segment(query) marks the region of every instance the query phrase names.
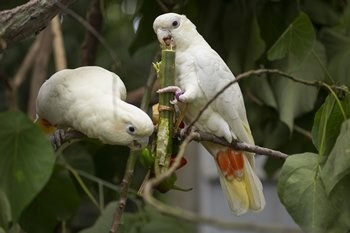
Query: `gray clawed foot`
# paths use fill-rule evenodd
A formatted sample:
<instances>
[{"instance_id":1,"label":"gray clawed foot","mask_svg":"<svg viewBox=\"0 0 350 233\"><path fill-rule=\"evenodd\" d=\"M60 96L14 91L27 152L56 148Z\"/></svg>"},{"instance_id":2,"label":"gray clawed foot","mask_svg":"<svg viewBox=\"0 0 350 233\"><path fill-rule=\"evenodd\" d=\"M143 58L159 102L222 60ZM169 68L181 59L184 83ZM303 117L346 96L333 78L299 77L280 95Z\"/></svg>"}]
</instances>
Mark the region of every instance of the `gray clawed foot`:
<instances>
[{"instance_id":1,"label":"gray clawed foot","mask_svg":"<svg viewBox=\"0 0 350 233\"><path fill-rule=\"evenodd\" d=\"M61 147L64 142L64 140L65 130L63 129L58 129L51 135L50 139L52 146L54 150L55 151L56 151Z\"/></svg>"}]
</instances>

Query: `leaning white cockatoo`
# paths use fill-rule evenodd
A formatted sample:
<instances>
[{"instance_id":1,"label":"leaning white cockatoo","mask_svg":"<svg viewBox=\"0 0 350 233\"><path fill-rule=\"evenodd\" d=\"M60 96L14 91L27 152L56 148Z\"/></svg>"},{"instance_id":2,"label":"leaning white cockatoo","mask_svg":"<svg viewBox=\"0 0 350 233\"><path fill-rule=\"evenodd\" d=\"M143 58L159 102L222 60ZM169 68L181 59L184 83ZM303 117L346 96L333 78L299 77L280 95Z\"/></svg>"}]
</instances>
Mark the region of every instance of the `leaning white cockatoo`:
<instances>
[{"instance_id":1,"label":"leaning white cockatoo","mask_svg":"<svg viewBox=\"0 0 350 233\"><path fill-rule=\"evenodd\" d=\"M178 101L187 105L184 121L188 123L193 121L205 104L229 82L236 78L218 54L214 51L197 31L195 26L186 16L173 13L167 13L157 17L153 24L153 28L161 44L167 46L176 48L176 86L167 87L158 91L159 93L174 92ZM265 205L261 182L254 171L254 155L248 152L236 151L231 148L207 142L203 142L204 147L209 151L216 161L221 184L231 210L235 215L240 215L248 211L261 211ZM234 138L250 144L254 144L247 117L242 94L239 85L236 83L219 96L204 112L195 125L200 130L224 138L231 143Z\"/></svg>"},{"instance_id":2,"label":"leaning white cockatoo","mask_svg":"<svg viewBox=\"0 0 350 233\"><path fill-rule=\"evenodd\" d=\"M148 115L143 111L135 106L125 102L126 94L126 88L119 76L103 68L95 66L88 66L75 69L67 69L59 71L50 77L41 87L38 94L36 102L37 119L47 126L51 125L60 128L72 128L79 131L87 136L91 138L96 138L107 144L118 145L126 145L133 149L139 149L147 145L149 137L152 133L154 129L153 123Z\"/></svg>"}]
</instances>

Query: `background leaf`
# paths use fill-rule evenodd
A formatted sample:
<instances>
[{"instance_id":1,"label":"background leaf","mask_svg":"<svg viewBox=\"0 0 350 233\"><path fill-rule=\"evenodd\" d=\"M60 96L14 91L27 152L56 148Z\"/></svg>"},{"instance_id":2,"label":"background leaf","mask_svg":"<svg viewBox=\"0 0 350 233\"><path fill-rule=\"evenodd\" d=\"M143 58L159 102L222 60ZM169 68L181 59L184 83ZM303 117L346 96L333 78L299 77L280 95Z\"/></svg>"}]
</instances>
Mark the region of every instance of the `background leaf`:
<instances>
[{"instance_id":1,"label":"background leaf","mask_svg":"<svg viewBox=\"0 0 350 233\"><path fill-rule=\"evenodd\" d=\"M336 233L343 233L347 231L347 227L342 220L342 213L337 203L330 200L319 176L319 172L318 155L311 153L302 153L289 156L282 168L278 186L278 194L281 201L288 211L291 216L304 231L310 233L327 233L331 232Z\"/></svg>"},{"instance_id":2,"label":"background leaf","mask_svg":"<svg viewBox=\"0 0 350 233\"><path fill-rule=\"evenodd\" d=\"M79 205L79 197L76 189L67 171L61 165L56 165L53 173L49 181L44 188L24 211L20 219L21 226L27 233L43 233L52 232L59 221L67 220L72 216Z\"/></svg>"},{"instance_id":3,"label":"background leaf","mask_svg":"<svg viewBox=\"0 0 350 233\"><path fill-rule=\"evenodd\" d=\"M328 194L332 191L335 186L350 173L350 120L347 120L342 124L340 133L331 152L330 153L328 158L321 173L321 177L325 185L326 190ZM350 195L350 187L348 187L349 193Z\"/></svg>"},{"instance_id":4,"label":"background leaf","mask_svg":"<svg viewBox=\"0 0 350 233\"><path fill-rule=\"evenodd\" d=\"M271 78L270 84L278 107L279 116L280 120L286 124L291 132L293 131L294 119L306 113L311 111L314 107L318 94L318 88L304 85L281 77L276 78ZM313 49L315 53L309 53L302 63L294 59L293 56L288 55L285 59L279 61L273 64L273 67L280 69L293 76L303 80L323 80L325 77L323 70L319 63L319 58L322 62L326 62L326 56L324 48L322 44L318 42L316 42ZM275 104L272 101L271 105ZM269 98L267 97L263 99Z\"/></svg>"},{"instance_id":5,"label":"background leaf","mask_svg":"<svg viewBox=\"0 0 350 233\"><path fill-rule=\"evenodd\" d=\"M52 171L55 160L54 154L50 144L38 127L31 122L22 112L5 112L0 114L0 141L3 143L0 143L0 187L6 194L11 206L13 220L17 220L23 210L41 190L48 180Z\"/></svg>"},{"instance_id":6,"label":"background leaf","mask_svg":"<svg viewBox=\"0 0 350 233\"><path fill-rule=\"evenodd\" d=\"M313 48L313 44L316 38L314 29L312 24L309 18L305 13L301 12L295 20L289 26L286 30L269 50L267 55L269 60L276 60L285 57L287 53L292 53L298 61L302 62L312 49Z\"/></svg>"},{"instance_id":7,"label":"background leaf","mask_svg":"<svg viewBox=\"0 0 350 233\"><path fill-rule=\"evenodd\" d=\"M329 95L324 103L317 112L315 116L314 124L312 130L312 139L315 146L318 150L320 155L328 155L332 149L337 138L339 134L341 125L344 119L338 104L337 104L333 95ZM350 116L350 97L346 96L343 100L340 101L343 109L348 119Z\"/></svg>"},{"instance_id":8,"label":"background leaf","mask_svg":"<svg viewBox=\"0 0 350 233\"><path fill-rule=\"evenodd\" d=\"M8 226L11 220L11 209L10 204L4 192L0 189L0 228L3 229L7 230L8 228Z\"/></svg>"}]
</instances>

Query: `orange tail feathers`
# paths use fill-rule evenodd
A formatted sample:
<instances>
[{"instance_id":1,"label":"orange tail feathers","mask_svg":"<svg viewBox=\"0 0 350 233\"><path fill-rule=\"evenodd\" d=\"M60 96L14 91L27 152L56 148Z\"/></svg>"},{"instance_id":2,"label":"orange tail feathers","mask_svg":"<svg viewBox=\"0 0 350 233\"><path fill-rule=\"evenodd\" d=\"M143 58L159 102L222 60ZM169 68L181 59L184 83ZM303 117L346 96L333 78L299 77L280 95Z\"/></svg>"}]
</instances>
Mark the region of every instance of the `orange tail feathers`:
<instances>
[{"instance_id":1,"label":"orange tail feathers","mask_svg":"<svg viewBox=\"0 0 350 233\"><path fill-rule=\"evenodd\" d=\"M226 148L225 150L221 150L215 154L220 177L220 181L232 212L237 215L241 215L249 210L254 211L261 211L265 205L265 200L262 191L262 185L259 179L254 172L248 159L244 153L239 151L236 151L230 148Z\"/></svg>"}]
</instances>

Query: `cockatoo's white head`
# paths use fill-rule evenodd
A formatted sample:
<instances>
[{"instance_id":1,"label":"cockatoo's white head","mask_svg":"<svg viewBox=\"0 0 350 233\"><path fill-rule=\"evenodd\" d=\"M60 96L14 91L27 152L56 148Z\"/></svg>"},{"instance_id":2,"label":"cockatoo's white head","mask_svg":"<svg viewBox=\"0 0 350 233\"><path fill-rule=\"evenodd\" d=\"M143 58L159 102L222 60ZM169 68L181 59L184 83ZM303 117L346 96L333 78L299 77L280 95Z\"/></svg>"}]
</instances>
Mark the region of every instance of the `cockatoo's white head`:
<instances>
[{"instance_id":1,"label":"cockatoo's white head","mask_svg":"<svg viewBox=\"0 0 350 233\"><path fill-rule=\"evenodd\" d=\"M119 144L126 145L132 149L140 149L148 145L149 138L154 130L154 126L152 121L148 115L140 109L128 103L120 101L118 104L123 106L119 106L117 114L114 117L113 126L113 130L107 131L112 133L109 137L105 137L111 140L107 143L114 144Z\"/></svg>"},{"instance_id":2,"label":"cockatoo's white head","mask_svg":"<svg viewBox=\"0 0 350 233\"><path fill-rule=\"evenodd\" d=\"M196 40L199 35L194 24L184 15L180 15L175 13L167 13L157 17L154 21L153 26L154 31L157 35L159 42L163 45L170 47L176 47L176 49L184 49L188 47L192 42Z\"/></svg>"}]
</instances>

